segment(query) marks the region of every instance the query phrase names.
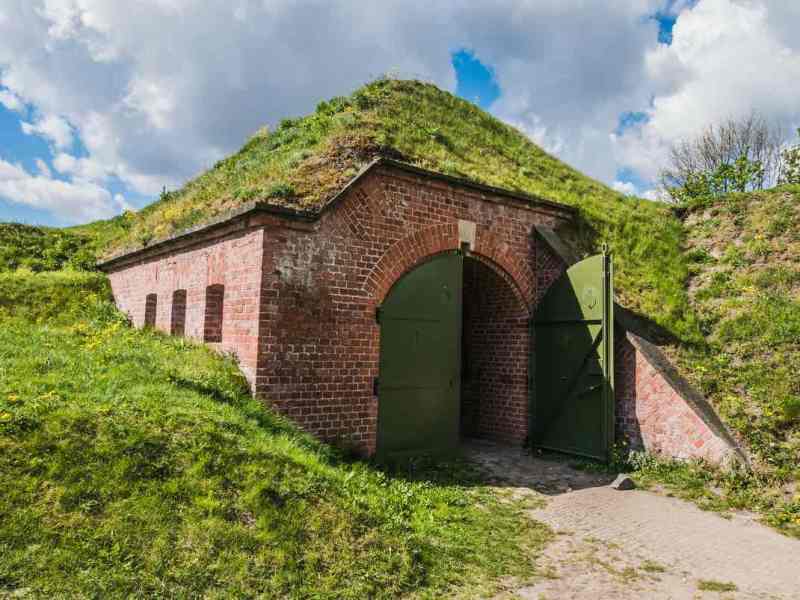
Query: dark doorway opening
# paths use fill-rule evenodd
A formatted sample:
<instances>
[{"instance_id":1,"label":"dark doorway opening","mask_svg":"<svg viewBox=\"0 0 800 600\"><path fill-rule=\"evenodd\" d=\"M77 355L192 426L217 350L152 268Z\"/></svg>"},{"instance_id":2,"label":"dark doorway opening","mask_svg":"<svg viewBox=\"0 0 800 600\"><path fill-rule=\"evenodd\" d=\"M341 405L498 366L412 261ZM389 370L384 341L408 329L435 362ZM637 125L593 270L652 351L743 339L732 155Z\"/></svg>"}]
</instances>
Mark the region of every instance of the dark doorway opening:
<instances>
[{"instance_id":1,"label":"dark doorway opening","mask_svg":"<svg viewBox=\"0 0 800 600\"><path fill-rule=\"evenodd\" d=\"M527 309L515 292L513 285L506 275L477 258L468 256L464 259L462 312L461 397L461 438L482 438L517 444L524 443L528 434L528 411L529 399L528 378L529 346L530 338Z\"/></svg>"},{"instance_id":2,"label":"dark doorway opening","mask_svg":"<svg viewBox=\"0 0 800 600\"><path fill-rule=\"evenodd\" d=\"M460 253L443 253L412 270L397 281L377 312L381 329L379 378L375 385L378 398L378 422L377 451L382 456L410 453L455 451L460 439L481 438L516 444L523 444L528 434L528 370L530 337L527 307L520 299L509 276L481 259Z\"/></svg>"},{"instance_id":3,"label":"dark doorway opening","mask_svg":"<svg viewBox=\"0 0 800 600\"><path fill-rule=\"evenodd\" d=\"M185 327L187 303L187 291L183 289L173 291L171 313L171 334L175 336L184 336L185 332Z\"/></svg>"}]
</instances>

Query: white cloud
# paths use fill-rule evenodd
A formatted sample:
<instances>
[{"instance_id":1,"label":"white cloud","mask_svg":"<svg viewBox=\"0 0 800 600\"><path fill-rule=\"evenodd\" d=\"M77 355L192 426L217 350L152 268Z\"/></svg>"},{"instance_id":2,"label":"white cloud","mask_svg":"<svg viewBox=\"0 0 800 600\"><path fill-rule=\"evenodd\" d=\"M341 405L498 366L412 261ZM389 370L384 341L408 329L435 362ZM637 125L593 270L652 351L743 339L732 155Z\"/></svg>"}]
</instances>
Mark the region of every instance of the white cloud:
<instances>
[{"instance_id":1,"label":"white cloud","mask_svg":"<svg viewBox=\"0 0 800 600\"><path fill-rule=\"evenodd\" d=\"M73 143L73 133L70 124L63 118L53 115L48 115L38 118L34 123L22 122L21 124L22 130L25 134L41 136L54 144L56 148L61 149L70 147Z\"/></svg>"},{"instance_id":2,"label":"white cloud","mask_svg":"<svg viewBox=\"0 0 800 600\"><path fill-rule=\"evenodd\" d=\"M614 126L619 106L637 105L648 97L641 87L645 67L643 50L656 44L657 27L641 17L653 11L662 0L619 0L587 5L583 0L544 0L536 3L514 0L465 6L456 2L394 1L367 4L338 0L322 4L284 0L208 0L199 11L185 0L148 0L137 3L137 11L122 10L115 0L0 0L15 18L0 26L0 77L4 86L35 106L41 114L61 114L77 131L98 171L118 177L138 193L154 194L164 185L174 187L239 147L259 126L311 111L319 100L346 93L386 71L426 79L452 91L456 84L450 61L451 52L464 46L474 49L480 59L495 67L504 95L496 107L497 114L521 126L546 147L597 176L611 180L616 169L609 151L597 152L597 145L608 147L607 131Z\"/></svg>"},{"instance_id":3,"label":"white cloud","mask_svg":"<svg viewBox=\"0 0 800 600\"><path fill-rule=\"evenodd\" d=\"M4 105L8 110L20 112L25 109L23 102L14 94L6 90L0 89L0 104ZM1 20L0 24L2 24Z\"/></svg>"},{"instance_id":4,"label":"white cloud","mask_svg":"<svg viewBox=\"0 0 800 600\"><path fill-rule=\"evenodd\" d=\"M39 158L38 157L35 161L39 174L44 177L49 179L53 176L49 167L45 161Z\"/></svg>"},{"instance_id":5,"label":"white cloud","mask_svg":"<svg viewBox=\"0 0 800 600\"><path fill-rule=\"evenodd\" d=\"M613 182L612 187L615 191L617 191L626 195L637 195L637 189L635 185L630 182L625 182L617 180Z\"/></svg>"},{"instance_id":6,"label":"white cloud","mask_svg":"<svg viewBox=\"0 0 800 600\"><path fill-rule=\"evenodd\" d=\"M104 181L108 177L108 173L101 164L91 158L85 157L76 157L67 153L57 153L53 160L53 165L56 171L64 175L68 175L73 179L83 181L99 183Z\"/></svg>"},{"instance_id":7,"label":"white cloud","mask_svg":"<svg viewBox=\"0 0 800 600\"><path fill-rule=\"evenodd\" d=\"M94 184L83 182L70 182L53 179L47 174L34 175L26 171L23 167L0 160L0 197L11 202L49 211L66 223L78 223L112 216L118 211L109 192L101 187Z\"/></svg>"},{"instance_id":8,"label":"white cloud","mask_svg":"<svg viewBox=\"0 0 800 600\"><path fill-rule=\"evenodd\" d=\"M634 168L645 178L655 179L666 160L669 147L678 140L691 137L706 126L726 118L745 115L755 110L789 130L800 121L800 41L796 38L790 42L781 32L779 24L788 19L793 22L795 32L800 22L800 10L783 8L777 3L760 1L736 2L732 0L702 0L693 8L682 12L674 27L672 46L661 45L647 53L647 76L655 92L647 123L627 131L620 137L612 137L618 161ZM776 19L774 13L784 14L785 19Z\"/></svg>"},{"instance_id":9,"label":"white cloud","mask_svg":"<svg viewBox=\"0 0 800 600\"><path fill-rule=\"evenodd\" d=\"M166 130L171 122L171 118L176 108L176 104L172 87L169 81L161 83L142 79L136 79L130 83L128 92L123 101L134 113L140 113L144 115L152 128L159 130Z\"/></svg>"},{"instance_id":10,"label":"white cloud","mask_svg":"<svg viewBox=\"0 0 800 600\"><path fill-rule=\"evenodd\" d=\"M113 198L114 204L118 207L120 211L132 211L136 209L127 202L122 194L116 193Z\"/></svg>"},{"instance_id":11,"label":"white cloud","mask_svg":"<svg viewBox=\"0 0 800 600\"><path fill-rule=\"evenodd\" d=\"M643 198L654 201L663 201L665 202L669 200L662 191L658 189L655 188L651 189L645 190L638 195Z\"/></svg>"}]
</instances>

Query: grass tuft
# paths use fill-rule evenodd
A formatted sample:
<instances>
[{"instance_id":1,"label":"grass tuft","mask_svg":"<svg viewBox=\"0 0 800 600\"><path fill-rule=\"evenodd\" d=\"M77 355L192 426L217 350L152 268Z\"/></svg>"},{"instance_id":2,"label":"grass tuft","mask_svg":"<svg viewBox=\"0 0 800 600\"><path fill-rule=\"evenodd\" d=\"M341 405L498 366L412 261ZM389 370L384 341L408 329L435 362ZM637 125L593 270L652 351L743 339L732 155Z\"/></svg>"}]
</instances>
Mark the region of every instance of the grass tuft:
<instances>
[{"instance_id":1,"label":"grass tuft","mask_svg":"<svg viewBox=\"0 0 800 600\"><path fill-rule=\"evenodd\" d=\"M722 593L727 592L734 592L738 591L738 587L734 584L729 582L723 582L712 580L698 580L698 590L703 591L718 592Z\"/></svg>"}]
</instances>

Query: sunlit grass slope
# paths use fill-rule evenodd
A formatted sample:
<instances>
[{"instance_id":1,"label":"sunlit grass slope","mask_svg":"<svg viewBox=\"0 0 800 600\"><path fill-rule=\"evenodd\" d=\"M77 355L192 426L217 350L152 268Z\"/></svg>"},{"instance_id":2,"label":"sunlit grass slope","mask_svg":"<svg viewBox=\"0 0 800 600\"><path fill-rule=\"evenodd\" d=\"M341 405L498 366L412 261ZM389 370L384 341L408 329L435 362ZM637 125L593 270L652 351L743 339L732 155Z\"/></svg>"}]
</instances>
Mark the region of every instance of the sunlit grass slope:
<instances>
[{"instance_id":1,"label":"sunlit grass slope","mask_svg":"<svg viewBox=\"0 0 800 600\"><path fill-rule=\"evenodd\" d=\"M151 332L132 329L112 305L105 277L90 273L16 273L0 275L0 594L27 594L37 597L200 597L394 598L408 594L437 598L454 586L489 586L499 575L530 574L530 558L548 535L513 502L502 500L477 483L473 473L458 462L390 476L364 463L347 462L330 448L309 438L251 398L235 363L197 345Z\"/></svg>"},{"instance_id":2,"label":"sunlit grass slope","mask_svg":"<svg viewBox=\"0 0 800 600\"><path fill-rule=\"evenodd\" d=\"M687 348L679 354L682 363L705 394L710 397L728 423L741 434L759 461L781 475L800 477L800 187L786 187L758 193L733 195L692 209L686 218L688 235L686 256L690 262L692 275L689 285L691 304L698 315L707 346L704 351L689 352Z\"/></svg>"},{"instance_id":3,"label":"sunlit grass slope","mask_svg":"<svg viewBox=\"0 0 800 600\"><path fill-rule=\"evenodd\" d=\"M749 510L760 514L764 521L786 533L800 538L800 187L794 186L755 193L735 194L690 207L684 216L687 239L685 254L692 274L688 284L691 308L698 316L704 343L695 345L676 345L667 349L683 373L706 395L752 456L753 470L720 471L703 464L665 464L645 458L637 462L639 477L671 485L679 494L694 499L707 508L722 510Z\"/></svg>"}]
</instances>

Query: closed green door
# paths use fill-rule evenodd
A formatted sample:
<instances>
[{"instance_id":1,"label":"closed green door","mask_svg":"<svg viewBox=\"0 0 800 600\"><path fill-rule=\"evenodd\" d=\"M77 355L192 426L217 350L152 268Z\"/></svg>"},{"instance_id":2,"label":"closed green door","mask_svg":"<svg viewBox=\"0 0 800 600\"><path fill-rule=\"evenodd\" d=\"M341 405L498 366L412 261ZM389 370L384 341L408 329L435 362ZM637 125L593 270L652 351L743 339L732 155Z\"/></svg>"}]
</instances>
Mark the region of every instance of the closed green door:
<instances>
[{"instance_id":1,"label":"closed green door","mask_svg":"<svg viewBox=\"0 0 800 600\"><path fill-rule=\"evenodd\" d=\"M534 386L531 411L533 442L539 447L607 460L614 434L613 370L613 303L611 261L607 254L590 257L574 265L552 285L538 307L534 322L533 369Z\"/></svg>"},{"instance_id":2,"label":"closed green door","mask_svg":"<svg viewBox=\"0 0 800 600\"><path fill-rule=\"evenodd\" d=\"M460 385L460 357L463 257L456 252L440 255L416 268L397 282L379 310L380 336L380 362L378 386L378 426L377 451L379 456L425 453L446 453L456 449L459 439Z\"/></svg>"}]
</instances>

